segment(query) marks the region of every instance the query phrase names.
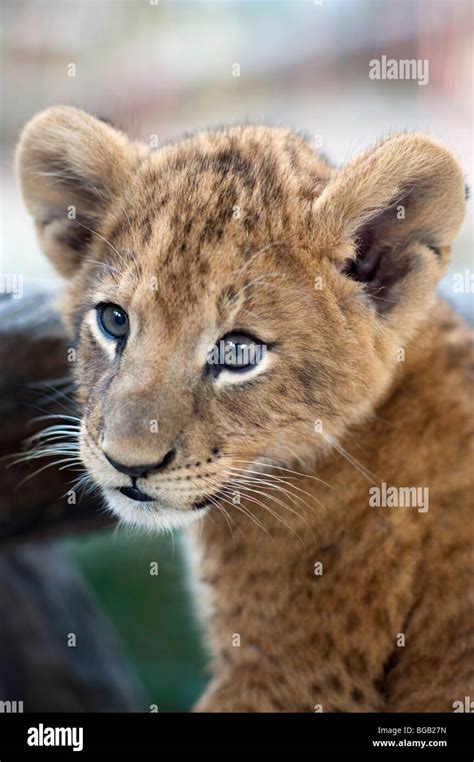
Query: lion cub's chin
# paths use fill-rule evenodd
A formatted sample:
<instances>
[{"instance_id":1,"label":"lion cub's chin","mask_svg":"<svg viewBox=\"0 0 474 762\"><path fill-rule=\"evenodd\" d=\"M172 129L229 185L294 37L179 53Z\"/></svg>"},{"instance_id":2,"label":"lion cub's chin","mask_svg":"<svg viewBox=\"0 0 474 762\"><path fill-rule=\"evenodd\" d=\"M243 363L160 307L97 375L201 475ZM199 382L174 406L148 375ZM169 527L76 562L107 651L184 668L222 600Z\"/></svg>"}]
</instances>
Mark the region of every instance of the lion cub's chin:
<instances>
[{"instance_id":1,"label":"lion cub's chin","mask_svg":"<svg viewBox=\"0 0 474 762\"><path fill-rule=\"evenodd\" d=\"M210 509L210 505L197 510L190 508L180 509L164 505L158 501L144 502L133 500L123 495L116 489L102 488L102 493L110 510L125 524L138 528L142 528L151 531L168 531L186 526L206 514Z\"/></svg>"}]
</instances>

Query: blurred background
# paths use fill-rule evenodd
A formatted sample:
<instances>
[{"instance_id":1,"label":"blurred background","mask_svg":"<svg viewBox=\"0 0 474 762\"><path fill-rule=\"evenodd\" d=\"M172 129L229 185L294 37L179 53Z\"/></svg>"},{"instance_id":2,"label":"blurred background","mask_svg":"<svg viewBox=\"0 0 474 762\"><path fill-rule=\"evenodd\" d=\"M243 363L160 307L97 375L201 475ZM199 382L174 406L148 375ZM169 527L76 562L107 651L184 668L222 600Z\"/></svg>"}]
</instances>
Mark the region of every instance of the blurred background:
<instances>
[{"instance_id":1,"label":"blurred background","mask_svg":"<svg viewBox=\"0 0 474 762\"><path fill-rule=\"evenodd\" d=\"M21 127L35 112L57 103L73 104L112 121L135 137L154 145L184 132L209 125L246 120L285 125L306 131L336 164L342 164L373 141L393 131L419 129L443 140L458 156L472 185L472 84L472 0L329 0L181 2L177 0L3 0L1 98L3 129L0 145L2 176L0 273L19 273L25 278L60 287L60 282L38 250L30 221L23 208L12 169L13 150ZM153 538L130 534L120 528L62 542L62 550L78 566L101 609L116 632L141 692L143 709L156 704L160 710L188 710L205 685L205 652L190 603L179 537ZM428 62L428 82L420 85L417 80L370 79L370 60L382 59L418 59ZM454 248L453 259L442 288L449 294L455 275L471 268L472 206ZM150 576L149 563L159 562L159 576Z\"/></svg>"}]
</instances>

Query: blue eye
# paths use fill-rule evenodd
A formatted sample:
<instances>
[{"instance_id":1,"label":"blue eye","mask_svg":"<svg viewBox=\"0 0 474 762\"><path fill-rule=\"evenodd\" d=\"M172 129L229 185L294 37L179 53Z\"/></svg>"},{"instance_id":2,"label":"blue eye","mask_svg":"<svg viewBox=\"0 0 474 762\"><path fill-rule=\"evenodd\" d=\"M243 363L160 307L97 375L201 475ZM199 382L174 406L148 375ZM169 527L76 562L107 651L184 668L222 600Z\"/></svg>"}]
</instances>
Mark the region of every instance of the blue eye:
<instances>
[{"instance_id":1,"label":"blue eye","mask_svg":"<svg viewBox=\"0 0 474 762\"><path fill-rule=\"evenodd\" d=\"M102 304L97 306L97 317L99 326L106 336L118 340L122 340L127 336L129 329L129 321L127 313L120 306L110 303L106 304Z\"/></svg>"}]
</instances>

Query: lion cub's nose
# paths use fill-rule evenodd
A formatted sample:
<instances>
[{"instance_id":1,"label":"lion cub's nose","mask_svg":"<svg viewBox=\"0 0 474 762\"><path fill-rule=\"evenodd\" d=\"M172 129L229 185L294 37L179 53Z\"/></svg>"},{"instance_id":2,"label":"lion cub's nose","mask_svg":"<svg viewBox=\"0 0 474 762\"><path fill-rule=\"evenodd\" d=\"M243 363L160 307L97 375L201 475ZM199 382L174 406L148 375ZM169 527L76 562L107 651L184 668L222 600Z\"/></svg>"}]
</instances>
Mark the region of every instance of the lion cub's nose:
<instances>
[{"instance_id":1,"label":"lion cub's nose","mask_svg":"<svg viewBox=\"0 0 474 762\"><path fill-rule=\"evenodd\" d=\"M155 472L164 468L174 460L176 454L176 450L169 450L164 457L159 463L134 466L125 465L116 461L104 452L104 454L109 463L118 471L132 477L141 477L145 476L150 472Z\"/></svg>"}]
</instances>

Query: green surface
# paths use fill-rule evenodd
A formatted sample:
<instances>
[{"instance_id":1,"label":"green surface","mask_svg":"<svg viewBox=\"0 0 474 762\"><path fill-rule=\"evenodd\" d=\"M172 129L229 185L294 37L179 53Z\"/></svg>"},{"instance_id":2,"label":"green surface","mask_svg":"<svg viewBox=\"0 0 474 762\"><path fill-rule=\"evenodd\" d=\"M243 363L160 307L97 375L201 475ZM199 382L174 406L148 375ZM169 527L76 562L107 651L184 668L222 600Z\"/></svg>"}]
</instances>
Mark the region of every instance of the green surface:
<instances>
[{"instance_id":1,"label":"green surface","mask_svg":"<svg viewBox=\"0 0 474 762\"><path fill-rule=\"evenodd\" d=\"M76 561L96 595L103 610L116 629L130 663L145 692L147 703L144 709L149 711L149 705L156 704L159 711L188 711L203 691L207 680L204 669L206 657L187 586L182 546L179 535L154 537L132 534L125 529L99 532L63 543L66 553ZM150 565L158 562L158 575L150 574Z\"/></svg>"}]
</instances>

